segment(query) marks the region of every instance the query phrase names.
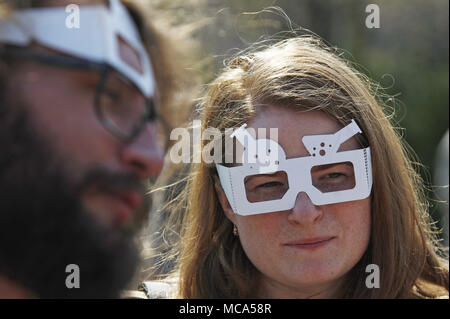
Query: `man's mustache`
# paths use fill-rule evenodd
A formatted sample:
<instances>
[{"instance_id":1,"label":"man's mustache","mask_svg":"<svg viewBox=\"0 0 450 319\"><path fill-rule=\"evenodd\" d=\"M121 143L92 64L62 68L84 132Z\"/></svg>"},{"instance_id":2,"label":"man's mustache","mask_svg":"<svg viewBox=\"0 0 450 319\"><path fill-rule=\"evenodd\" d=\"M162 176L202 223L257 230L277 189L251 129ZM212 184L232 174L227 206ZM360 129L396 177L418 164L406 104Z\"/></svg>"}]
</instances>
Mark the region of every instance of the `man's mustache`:
<instances>
[{"instance_id":1,"label":"man's mustache","mask_svg":"<svg viewBox=\"0 0 450 319\"><path fill-rule=\"evenodd\" d=\"M135 231L139 230L146 222L152 205L151 197L145 193L146 186L135 173L115 172L110 169L101 167L95 167L88 170L77 187L78 193L81 196L84 192L93 190L97 192L111 194L118 194L130 192L135 192L142 196L143 201L141 205L134 215L135 220L134 227Z\"/></svg>"},{"instance_id":2,"label":"man's mustache","mask_svg":"<svg viewBox=\"0 0 450 319\"><path fill-rule=\"evenodd\" d=\"M120 172L114 172L109 169L97 167L89 170L84 176L82 180L78 185L77 189L80 194L87 189L92 187L101 192L114 193L128 191L135 191L140 193L138 194L143 194L144 190L144 186L136 174L132 173Z\"/></svg>"}]
</instances>

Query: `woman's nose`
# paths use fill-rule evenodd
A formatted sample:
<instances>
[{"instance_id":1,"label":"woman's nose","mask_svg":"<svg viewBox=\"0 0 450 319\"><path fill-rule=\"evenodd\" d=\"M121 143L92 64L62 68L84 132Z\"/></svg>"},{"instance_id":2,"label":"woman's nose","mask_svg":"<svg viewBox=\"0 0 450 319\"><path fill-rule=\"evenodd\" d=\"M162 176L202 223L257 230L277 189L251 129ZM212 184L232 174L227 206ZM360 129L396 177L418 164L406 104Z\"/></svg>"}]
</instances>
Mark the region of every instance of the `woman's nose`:
<instances>
[{"instance_id":1,"label":"woman's nose","mask_svg":"<svg viewBox=\"0 0 450 319\"><path fill-rule=\"evenodd\" d=\"M301 192L297 195L294 207L290 211L288 217L288 222L295 224L309 225L318 222L321 218L323 214L321 207L313 204L308 195L304 192Z\"/></svg>"}]
</instances>

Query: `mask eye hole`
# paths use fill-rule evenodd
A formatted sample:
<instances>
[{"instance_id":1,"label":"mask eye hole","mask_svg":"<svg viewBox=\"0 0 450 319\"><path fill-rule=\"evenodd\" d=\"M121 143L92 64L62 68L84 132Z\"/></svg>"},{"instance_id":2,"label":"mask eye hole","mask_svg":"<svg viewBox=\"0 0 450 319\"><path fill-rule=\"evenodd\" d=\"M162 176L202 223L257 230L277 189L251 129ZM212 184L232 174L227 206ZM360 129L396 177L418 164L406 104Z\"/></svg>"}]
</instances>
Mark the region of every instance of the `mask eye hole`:
<instances>
[{"instance_id":1,"label":"mask eye hole","mask_svg":"<svg viewBox=\"0 0 450 319\"><path fill-rule=\"evenodd\" d=\"M247 176L244 181L247 200L251 203L281 199L286 193L289 189L289 183L286 171L279 171L272 174L259 174Z\"/></svg>"},{"instance_id":2,"label":"mask eye hole","mask_svg":"<svg viewBox=\"0 0 450 319\"><path fill-rule=\"evenodd\" d=\"M315 166L311 168L312 183L315 188L324 193L347 190L355 188L355 174L353 164L350 162L340 162L342 163L337 163L322 165Z\"/></svg>"}]
</instances>

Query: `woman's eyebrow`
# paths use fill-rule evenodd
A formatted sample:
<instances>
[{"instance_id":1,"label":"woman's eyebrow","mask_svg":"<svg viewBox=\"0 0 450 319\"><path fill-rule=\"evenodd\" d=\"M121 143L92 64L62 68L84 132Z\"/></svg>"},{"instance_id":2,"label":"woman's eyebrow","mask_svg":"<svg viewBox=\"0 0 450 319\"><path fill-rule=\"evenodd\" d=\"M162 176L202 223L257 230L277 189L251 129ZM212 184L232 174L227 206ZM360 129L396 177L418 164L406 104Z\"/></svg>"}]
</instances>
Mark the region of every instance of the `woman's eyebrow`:
<instances>
[{"instance_id":1,"label":"woman's eyebrow","mask_svg":"<svg viewBox=\"0 0 450 319\"><path fill-rule=\"evenodd\" d=\"M274 177L283 176L281 172L282 171L277 171L277 172L269 174L256 174L248 176L245 178L244 183L246 183L250 180L257 177Z\"/></svg>"},{"instance_id":2,"label":"woman's eyebrow","mask_svg":"<svg viewBox=\"0 0 450 319\"><path fill-rule=\"evenodd\" d=\"M350 162L340 162L338 163L334 163L322 165L317 165L313 167L312 166L311 172L319 171L328 169L338 165L346 165L352 167L353 167L353 164Z\"/></svg>"}]
</instances>

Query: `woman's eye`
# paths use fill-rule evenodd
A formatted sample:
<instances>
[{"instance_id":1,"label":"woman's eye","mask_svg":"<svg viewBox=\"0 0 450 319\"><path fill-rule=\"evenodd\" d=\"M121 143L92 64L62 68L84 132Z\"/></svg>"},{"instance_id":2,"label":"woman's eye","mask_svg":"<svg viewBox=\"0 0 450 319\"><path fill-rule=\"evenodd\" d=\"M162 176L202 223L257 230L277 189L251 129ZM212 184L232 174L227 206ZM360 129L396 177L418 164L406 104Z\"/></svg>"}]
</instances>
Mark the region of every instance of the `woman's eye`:
<instances>
[{"instance_id":1,"label":"woman's eye","mask_svg":"<svg viewBox=\"0 0 450 319\"><path fill-rule=\"evenodd\" d=\"M257 188L268 188L273 187L280 186L284 185L282 183L275 181L271 181L273 182L269 182L258 185Z\"/></svg>"},{"instance_id":2,"label":"woman's eye","mask_svg":"<svg viewBox=\"0 0 450 319\"><path fill-rule=\"evenodd\" d=\"M336 172L328 174L324 177L327 178L334 179L338 178L342 176L347 176L344 174L339 172Z\"/></svg>"}]
</instances>

